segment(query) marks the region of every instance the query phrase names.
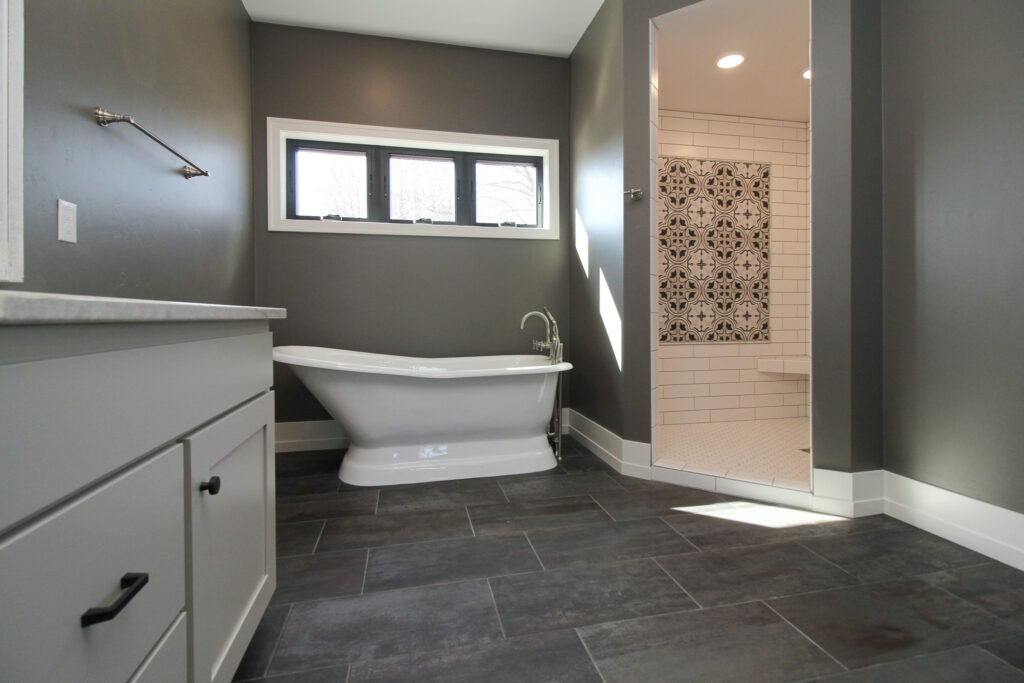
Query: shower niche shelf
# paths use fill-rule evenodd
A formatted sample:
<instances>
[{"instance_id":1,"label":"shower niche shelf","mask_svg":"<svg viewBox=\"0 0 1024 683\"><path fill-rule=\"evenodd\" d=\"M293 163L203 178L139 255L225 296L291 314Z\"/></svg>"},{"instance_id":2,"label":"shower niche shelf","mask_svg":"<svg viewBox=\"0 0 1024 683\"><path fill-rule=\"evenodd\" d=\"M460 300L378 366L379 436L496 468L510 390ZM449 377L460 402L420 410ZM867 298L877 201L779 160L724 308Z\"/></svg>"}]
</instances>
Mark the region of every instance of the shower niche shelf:
<instances>
[{"instance_id":1,"label":"shower niche shelf","mask_svg":"<svg viewBox=\"0 0 1024 683\"><path fill-rule=\"evenodd\" d=\"M788 356L786 357L759 357L757 360L757 369L759 372L795 375L810 376L811 368L811 356Z\"/></svg>"}]
</instances>

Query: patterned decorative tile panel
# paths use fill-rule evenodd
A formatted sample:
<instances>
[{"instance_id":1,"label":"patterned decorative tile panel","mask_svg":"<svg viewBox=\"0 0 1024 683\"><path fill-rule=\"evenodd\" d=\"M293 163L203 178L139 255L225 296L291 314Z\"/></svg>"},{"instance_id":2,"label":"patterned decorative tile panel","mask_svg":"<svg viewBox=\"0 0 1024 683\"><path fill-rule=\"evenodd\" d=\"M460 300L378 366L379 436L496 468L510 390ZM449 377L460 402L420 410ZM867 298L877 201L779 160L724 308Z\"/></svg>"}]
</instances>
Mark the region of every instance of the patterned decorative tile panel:
<instances>
[{"instance_id":1,"label":"patterned decorative tile panel","mask_svg":"<svg viewBox=\"0 0 1024 683\"><path fill-rule=\"evenodd\" d=\"M659 335L662 343L725 341L769 341L769 165L765 164L666 157L662 157L659 172Z\"/></svg>"}]
</instances>

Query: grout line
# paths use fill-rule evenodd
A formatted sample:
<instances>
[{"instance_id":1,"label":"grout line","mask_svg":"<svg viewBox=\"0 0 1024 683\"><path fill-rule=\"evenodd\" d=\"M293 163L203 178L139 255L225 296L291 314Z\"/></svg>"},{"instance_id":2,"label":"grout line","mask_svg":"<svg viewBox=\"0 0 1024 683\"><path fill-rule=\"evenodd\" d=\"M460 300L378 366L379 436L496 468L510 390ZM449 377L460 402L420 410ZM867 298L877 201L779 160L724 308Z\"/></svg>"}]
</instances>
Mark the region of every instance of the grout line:
<instances>
[{"instance_id":1,"label":"grout line","mask_svg":"<svg viewBox=\"0 0 1024 683\"><path fill-rule=\"evenodd\" d=\"M316 554L316 550L321 540L325 530L326 524L326 519L321 520L321 528L314 543L313 548L310 555Z\"/></svg>"},{"instance_id":2,"label":"grout line","mask_svg":"<svg viewBox=\"0 0 1024 683\"><path fill-rule=\"evenodd\" d=\"M811 548L803 544L800 539L795 539L791 542L808 551L817 557L837 568L845 574L854 579L857 583L862 585L866 583L863 579L855 575L832 560ZM813 536L812 538L821 538L821 536Z\"/></svg>"},{"instance_id":3,"label":"grout line","mask_svg":"<svg viewBox=\"0 0 1024 683\"><path fill-rule=\"evenodd\" d=\"M977 648L1000 662L1008 665L1012 667L1016 670L1018 670L1018 666L1017 666L995 653L984 647L987 644L995 643L1004 640L1017 637L1017 636L1013 635L971 644L972 646Z\"/></svg>"},{"instance_id":4,"label":"grout line","mask_svg":"<svg viewBox=\"0 0 1024 683\"><path fill-rule=\"evenodd\" d=\"M346 666L346 672L345 683L349 683L351 672L352 666L349 662Z\"/></svg>"},{"instance_id":5,"label":"grout line","mask_svg":"<svg viewBox=\"0 0 1024 683\"><path fill-rule=\"evenodd\" d=\"M503 578L542 573L537 570L528 570L530 571L515 572L490 576L465 577L451 580L446 580L430 583L376 590L370 593L352 593L309 598L288 603L276 603L280 605L303 605L335 600L357 600L388 593L393 593L446 586L464 583L471 583L489 580L491 578Z\"/></svg>"},{"instance_id":6,"label":"grout line","mask_svg":"<svg viewBox=\"0 0 1024 683\"><path fill-rule=\"evenodd\" d=\"M542 569L542 571L546 571L546 568L544 564L534 546L526 530L522 532L538 561Z\"/></svg>"},{"instance_id":7,"label":"grout line","mask_svg":"<svg viewBox=\"0 0 1024 683\"><path fill-rule=\"evenodd\" d=\"M840 666L844 672L851 670L820 645L776 610L765 600L759 601L808 641Z\"/></svg>"},{"instance_id":8,"label":"grout line","mask_svg":"<svg viewBox=\"0 0 1024 683\"><path fill-rule=\"evenodd\" d=\"M337 662L335 663L310 669L294 669L286 671L275 672L271 678L255 679L248 683L262 683L269 680L269 681L289 679L294 679L295 676L304 676L307 674L313 674L319 672L328 671L346 666L349 668L346 674L346 681L348 680L348 676L351 669L351 665L344 662ZM359 660L366 662L371 662L376 660Z\"/></svg>"},{"instance_id":9,"label":"grout line","mask_svg":"<svg viewBox=\"0 0 1024 683\"><path fill-rule=\"evenodd\" d=\"M593 495L588 493L587 496L610 518L612 522L617 522L620 520L616 520L613 515L610 514L593 496ZM622 521L628 521L627 519Z\"/></svg>"},{"instance_id":10,"label":"grout line","mask_svg":"<svg viewBox=\"0 0 1024 683\"><path fill-rule=\"evenodd\" d=\"M954 593L944 586L935 584L922 578L925 574L936 573L934 572L925 572L927 573L907 577L905 578L919 579L923 581L929 586L936 588L942 591L956 599L1000 621L1013 625L1012 619L1003 617L984 607ZM956 570L946 570L938 570L940 571L954 571ZM976 567L981 565L972 565Z\"/></svg>"},{"instance_id":11,"label":"grout line","mask_svg":"<svg viewBox=\"0 0 1024 683\"><path fill-rule=\"evenodd\" d=\"M579 628L574 628L573 630L588 656L600 678L602 683L606 683L606 680L584 639L579 632Z\"/></svg>"},{"instance_id":12,"label":"grout line","mask_svg":"<svg viewBox=\"0 0 1024 683\"><path fill-rule=\"evenodd\" d=\"M692 546L696 552L702 553L706 550L692 540L680 530L676 528L665 520L664 516L656 517L671 530Z\"/></svg>"},{"instance_id":13,"label":"grout line","mask_svg":"<svg viewBox=\"0 0 1024 683\"><path fill-rule=\"evenodd\" d=\"M366 549L366 558L364 564L364 571L362 580L361 587L359 594L361 595L365 595L365 588L366 580L368 572L368 565L370 552L370 549Z\"/></svg>"},{"instance_id":14,"label":"grout line","mask_svg":"<svg viewBox=\"0 0 1024 683\"><path fill-rule=\"evenodd\" d=\"M671 575L665 567L661 565L657 558L650 558L658 567L676 585L697 605L698 609L704 609L704 606L688 591L687 591L677 579Z\"/></svg>"},{"instance_id":15,"label":"grout line","mask_svg":"<svg viewBox=\"0 0 1024 683\"><path fill-rule=\"evenodd\" d=\"M293 605L291 604L287 604L288 609L282 624L281 629L276 639L269 658L263 672L263 677L266 677L269 673L271 665L276 654L287 625L288 621L290 618Z\"/></svg>"},{"instance_id":16,"label":"grout line","mask_svg":"<svg viewBox=\"0 0 1024 683\"><path fill-rule=\"evenodd\" d=\"M507 637L496 601L492 586L489 577L486 581L492 600L492 602L502 635L502 639L507 639Z\"/></svg>"}]
</instances>

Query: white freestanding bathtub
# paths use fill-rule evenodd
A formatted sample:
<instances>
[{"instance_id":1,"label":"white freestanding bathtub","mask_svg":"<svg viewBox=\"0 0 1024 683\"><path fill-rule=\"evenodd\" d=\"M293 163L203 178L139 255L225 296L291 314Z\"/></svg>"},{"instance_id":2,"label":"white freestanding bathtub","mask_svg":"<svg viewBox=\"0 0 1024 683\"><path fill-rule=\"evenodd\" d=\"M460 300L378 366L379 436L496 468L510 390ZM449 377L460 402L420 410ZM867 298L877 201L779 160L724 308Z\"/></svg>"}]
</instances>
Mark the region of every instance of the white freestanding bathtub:
<instances>
[{"instance_id":1,"label":"white freestanding bathtub","mask_svg":"<svg viewBox=\"0 0 1024 683\"><path fill-rule=\"evenodd\" d=\"M340 467L340 479L354 485L372 486L527 473L550 469L557 465L546 435L553 408L558 374L573 367L567 362L553 364L545 355L522 355L440 358L412 358L306 346L284 346L273 349L274 360L287 364L341 426L352 441Z\"/></svg>"}]
</instances>

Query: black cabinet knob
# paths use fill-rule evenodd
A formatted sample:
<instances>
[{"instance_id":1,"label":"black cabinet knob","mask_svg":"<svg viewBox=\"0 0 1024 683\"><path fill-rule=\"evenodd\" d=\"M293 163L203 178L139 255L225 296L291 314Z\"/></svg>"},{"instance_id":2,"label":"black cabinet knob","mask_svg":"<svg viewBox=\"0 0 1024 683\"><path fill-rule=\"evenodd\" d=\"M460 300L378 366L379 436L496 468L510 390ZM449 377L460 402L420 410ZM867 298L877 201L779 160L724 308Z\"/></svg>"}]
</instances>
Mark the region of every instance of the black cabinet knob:
<instances>
[{"instance_id":1,"label":"black cabinet knob","mask_svg":"<svg viewBox=\"0 0 1024 683\"><path fill-rule=\"evenodd\" d=\"M221 488L221 480L219 476L213 476L207 481L201 482L199 486L200 492L207 492L211 495L215 495L218 494Z\"/></svg>"}]
</instances>

